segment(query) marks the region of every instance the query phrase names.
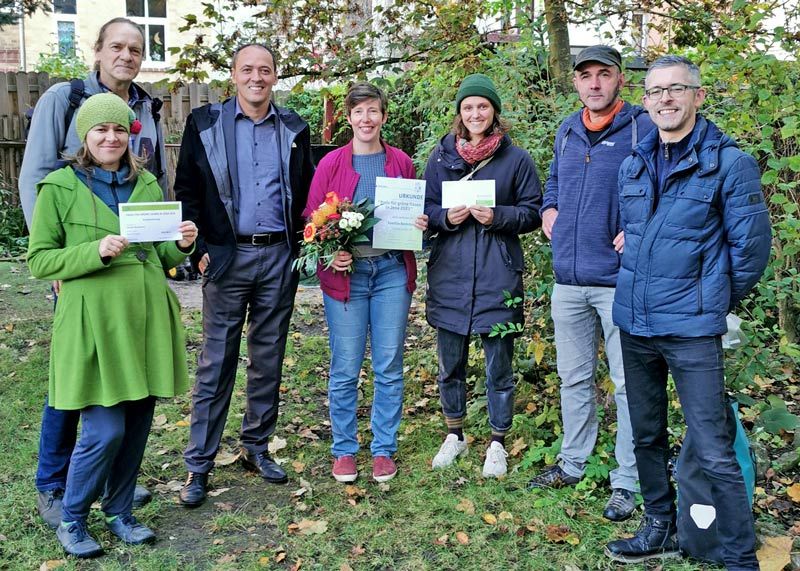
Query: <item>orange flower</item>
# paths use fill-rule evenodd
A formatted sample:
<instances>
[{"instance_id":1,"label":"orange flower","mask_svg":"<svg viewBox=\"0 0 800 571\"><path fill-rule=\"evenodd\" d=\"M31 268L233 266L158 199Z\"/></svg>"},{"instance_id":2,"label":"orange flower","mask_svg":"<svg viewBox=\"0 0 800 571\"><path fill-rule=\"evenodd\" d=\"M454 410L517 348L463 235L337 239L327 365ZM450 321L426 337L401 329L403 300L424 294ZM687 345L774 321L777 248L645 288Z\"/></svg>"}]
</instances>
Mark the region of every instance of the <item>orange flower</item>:
<instances>
[{"instance_id":1,"label":"orange flower","mask_svg":"<svg viewBox=\"0 0 800 571\"><path fill-rule=\"evenodd\" d=\"M324 202L319 208L312 213L311 217L311 221L318 227L322 227L331 215L336 213L336 207L328 204Z\"/></svg>"},{"instance_id":2,"label":"orange flower","mask_svg":"<svg viewBox=\"0 0 800 571\"><path fill-rule=\"evenodd\" d=\"M332 206L336 209L338 207L340 200L338 196L335 192L331 191L326 194L325 199L325 204Z\"/></svg>"},{"instance_id":3,"label":"orange flower","mask_svg":"<svg viewBox=\"0 0 800 571\"><path fill-rule=\"evenodd\" d=\"M317 226L312 222L308 222L305 227L303 234L304 242L308 243L312 241L316 234Z\"/></svg>"}]
</instances>

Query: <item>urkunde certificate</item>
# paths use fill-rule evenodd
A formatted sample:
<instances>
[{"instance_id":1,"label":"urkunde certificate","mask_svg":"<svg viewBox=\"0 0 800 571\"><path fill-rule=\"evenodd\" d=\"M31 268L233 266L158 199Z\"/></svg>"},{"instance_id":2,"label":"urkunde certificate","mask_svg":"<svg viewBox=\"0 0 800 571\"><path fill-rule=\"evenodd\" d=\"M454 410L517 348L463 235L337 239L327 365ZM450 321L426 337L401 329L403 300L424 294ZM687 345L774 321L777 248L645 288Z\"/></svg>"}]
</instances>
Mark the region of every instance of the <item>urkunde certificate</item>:
<instances>
[{"instance_id":1,"label":"urkunde certificate","mask_svg":"<svg viewBox=\"0 0 800 571\"><path fill-rule=\"evenodd\" d=\"M182 218L182 207L181 202L131 202L119 204L120 234L132 242L160 242L183 239L179 229Z\"/></svg>"},{"instance_id":2,"label":"urkunde certificate","mask_svg":"<svg viewBox=\"0 0 800 571\"><path fill-rule=\"evenodd\" d=\"M373 240L372 247L379 249L422 250L422 231L414 226L415 219L424 213L425 180L381 177L377 177L376 182L375 205L376 203L375 216L380 220L373 228Z\"/></svg>"},{"instance_id":3,"label":"urkunde certificate","mask_svg":"<svg viewBox=\"0 0 800 571\"><path fill-rule=\"evenodd\" d=\"M471 206L475 205L480 206L495 207L495 180L462 181L444 181L442 184L442 208L452 208L460 205Z\"/></svg>"}]
</instances>

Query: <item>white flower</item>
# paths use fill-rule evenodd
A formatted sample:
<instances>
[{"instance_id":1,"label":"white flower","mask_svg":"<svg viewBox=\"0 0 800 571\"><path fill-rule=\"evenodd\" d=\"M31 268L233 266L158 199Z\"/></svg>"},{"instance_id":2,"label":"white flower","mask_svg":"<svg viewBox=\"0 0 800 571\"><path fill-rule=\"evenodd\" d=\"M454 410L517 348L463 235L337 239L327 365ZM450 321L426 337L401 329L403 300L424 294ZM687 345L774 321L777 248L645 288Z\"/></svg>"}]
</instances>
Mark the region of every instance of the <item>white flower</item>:
<instances>
[{"instance_id":1,"label":"white flower","mask_svg":"<svg viewBox=\"0 0 800 571\"><path fill-rule=\"evenodd\" d=\"M343 218L339 220L339 227L342 229L347 229L349 225L348 222L349 221L345 218Z\"/></svg>"},{"instance_id":2,"label":"white flower","mask_svg":"<svg viewBox=\"0 0 800 571\"><path fill-rule=\"evenodd\" d=\"M361 226L361 222L357 219L354 218L349 221L349 226L352 228L358 228Z\"/></svg>"},{"instance_id":3,"label":"white flower","mask_svg":"<svg viewBox=\"0 0 800 571\"><path fill-rule=\"evenodd\" d=\"M364 215L360 213L355 213L355 219L359 221L360 222L364 220Z\"/></svg>"}]
</instances>

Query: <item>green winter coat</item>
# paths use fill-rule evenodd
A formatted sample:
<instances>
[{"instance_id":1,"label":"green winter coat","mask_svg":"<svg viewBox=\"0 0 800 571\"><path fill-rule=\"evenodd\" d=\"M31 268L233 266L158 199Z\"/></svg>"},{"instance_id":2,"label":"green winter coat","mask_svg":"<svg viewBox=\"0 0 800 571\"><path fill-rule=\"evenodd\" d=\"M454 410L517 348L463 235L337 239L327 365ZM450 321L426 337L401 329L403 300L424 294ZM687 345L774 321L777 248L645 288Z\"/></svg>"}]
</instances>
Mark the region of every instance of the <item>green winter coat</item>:
<instances>
[{"instance_id":1,"label":"green winter coat","mask_svg":"<svg viewBox=\"0 0 800 571\"><path fill-rule=\"evenodd\" d=\"M118 256L105 265L99 255L99 243L104 236L120 234L119 218L78 179L70 166L51 173L39 184L28 248L28 265L33 276L40 279L63 280L54 318L49 369L49 404L57 409L80 409L93 405L109 406L150 396L171 397L188 389L185 341L177 298L165 282L164 269L174 267L185 258L175 242L131 244ZM145 171L139 175L130 202L162 201L162 191L153 175ZM148 255L143 263L135 257L138 250L144 250Z\"/></svg>"}]
</instances>

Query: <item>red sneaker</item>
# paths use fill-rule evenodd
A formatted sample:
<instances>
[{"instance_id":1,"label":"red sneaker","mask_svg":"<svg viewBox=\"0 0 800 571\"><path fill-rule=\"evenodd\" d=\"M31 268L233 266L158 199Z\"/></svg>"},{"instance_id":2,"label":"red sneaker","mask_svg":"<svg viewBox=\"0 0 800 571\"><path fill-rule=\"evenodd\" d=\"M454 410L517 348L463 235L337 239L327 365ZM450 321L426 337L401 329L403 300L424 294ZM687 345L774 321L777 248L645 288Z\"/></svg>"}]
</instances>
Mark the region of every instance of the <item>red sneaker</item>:
<instances>
[{"instance_id":1,"label":"red sneaker","mask_svg":"<svg viewBox=\"0 0 800 571\"><path fill-rule=\"evenodd\" d=\"M341 457L334 459L332 471L332 475L337 482L346 483L352 482L356 480L358 474L354 456L350 455L346 455Z\"/></svg>"},{"instance_id":2,"label":"red sneaker","mask_svg":"<svg viewBox=\"0 0 800 571\"><path fill-rule=\"evenodd\" d=\"M373 460L373 479L380 483L389 481L396 475L397 471L396 465L392 458L385 456L376 456Z\"/></svg>"}]
</instances>

